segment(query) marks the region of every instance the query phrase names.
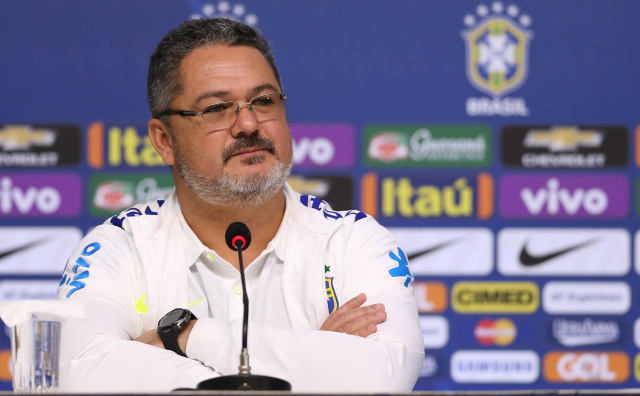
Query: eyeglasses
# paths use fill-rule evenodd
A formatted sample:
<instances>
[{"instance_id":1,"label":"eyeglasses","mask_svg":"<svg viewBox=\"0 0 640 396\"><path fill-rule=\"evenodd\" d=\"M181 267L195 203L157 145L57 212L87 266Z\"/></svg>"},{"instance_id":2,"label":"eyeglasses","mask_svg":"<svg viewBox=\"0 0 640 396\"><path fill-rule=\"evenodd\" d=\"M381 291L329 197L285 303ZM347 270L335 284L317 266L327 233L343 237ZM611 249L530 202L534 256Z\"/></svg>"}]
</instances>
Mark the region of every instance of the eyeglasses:
<instances>
[{"instance_id":1,"label":"eyeglasses","mask_svg":"<svg viewBox=\"0 0 640 396\"><path fill-rule=\"evenodd\" d=\"M268 121L279 118L283 114L284 103L287 98L283 93L277 92L257 96L245 103L240 103L232 101L215 103L202 108L200 112L168 109L161 113L158 118L167 115L175 115L195 117L196 116L201 116L205 126L216 130L229 128L234 124L238 116L241 106L248 105L258 122Z\"/></svg>"}]
</instances>

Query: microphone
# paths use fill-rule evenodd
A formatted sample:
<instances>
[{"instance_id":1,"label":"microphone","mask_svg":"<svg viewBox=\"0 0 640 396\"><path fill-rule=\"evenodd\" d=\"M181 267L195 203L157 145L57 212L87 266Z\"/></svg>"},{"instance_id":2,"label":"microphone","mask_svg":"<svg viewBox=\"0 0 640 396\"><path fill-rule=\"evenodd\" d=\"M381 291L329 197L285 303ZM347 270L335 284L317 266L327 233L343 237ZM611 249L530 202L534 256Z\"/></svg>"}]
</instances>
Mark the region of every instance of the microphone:
<instances>
[{"instance_id":1,"label":"microphone","mask_svg":"<svg viewBox=\"0 0 640 396\"><path fill-rule=\"evenodd\" d=\"M240 357L239 374L235 375L216 377L198 383L197 390L236 390L245 391L258 390L262 391L267 390L280 390L291 391L291 384L284 380L273 377L250 374L249 358L247 346L249 301L246 287L242 251L247 249L251 242L251 234L247 226L241 222L234 222L227 229L225 236L226 243L229 248L238 252L238 257L243 295L243 324L242 347Z\"/></svg>"}]
</instances>

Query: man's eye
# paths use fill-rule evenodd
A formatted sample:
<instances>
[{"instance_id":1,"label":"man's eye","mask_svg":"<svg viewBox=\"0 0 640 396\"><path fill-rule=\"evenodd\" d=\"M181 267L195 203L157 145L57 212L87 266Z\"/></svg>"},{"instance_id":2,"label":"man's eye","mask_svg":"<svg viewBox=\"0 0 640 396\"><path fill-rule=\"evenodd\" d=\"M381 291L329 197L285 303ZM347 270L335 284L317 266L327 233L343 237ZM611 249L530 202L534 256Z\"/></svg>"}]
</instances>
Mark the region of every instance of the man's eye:
<instances>
[{"instance_id":1,"label":"man's eye","mask_svg":"<svg viewBox=\"0 0 640 396\"><path fill-rule=\"evenodd\" d=\"M203 114L215 114L220 113L226 110L230 107L230 104L226 103L219 103L221 104L217 104L209 106L202 110Z\"/></svg>"},{"instance_id":2,"label":"man's eye","mask_svg":"<svg viewBox=\"0 0 640 396\"><path fill-rule=\"evenodd\" d=\"M256 106L268 106L273 104L273 100L269 97L265 97L263 98L259 98L254 101L253 105Z\"/></svg>"}]
</instances>

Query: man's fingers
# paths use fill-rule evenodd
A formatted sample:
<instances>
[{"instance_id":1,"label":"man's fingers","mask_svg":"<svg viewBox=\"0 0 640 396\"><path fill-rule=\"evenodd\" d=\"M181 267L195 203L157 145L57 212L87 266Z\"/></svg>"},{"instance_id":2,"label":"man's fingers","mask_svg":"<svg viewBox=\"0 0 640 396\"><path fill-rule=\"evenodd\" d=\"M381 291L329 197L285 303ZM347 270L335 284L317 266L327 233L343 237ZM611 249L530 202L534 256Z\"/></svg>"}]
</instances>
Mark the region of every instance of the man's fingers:
<instances>
[{"instance_id":1,"label":"man's fingers","mask_svg":"<svg viewBox=\"0 0 640 396\"><path fill-rule=\"evenodd\" d=\"M383 310L379 310L360 317L354 320L343 323L341 327L339 327L337 331L349 334L365 337L375 332L376 330L376 326L386 320L386 312Z\"/></svg>"},{"instance_id":2,"label":"man's fingers","mask_svg":"<svg viewBox=\"0 0 640 396\"><path fill-rule=\"evenodd\" d=\"M384 311L384 306L381 304L375 304L369 306L361 307L349 310L340 310L340 309L333 314L330 315L326 322L329 327L327 330L339 331L346 332L352 335L352 332L348 331L343 331L339 329L344 326L345 323L351 322L356 320L367 315L375 313L375 312Z\"/></svg>"},{"instance_id":3,"label":"man's fingers","mask_svg":"<svg viewBox=\"0 0 640 396\"><path fill-rule=\"evenodd\" d=\"M338 311L345 310L349 310L357 308L361 306L366 300L366 296L364 293L360 293L360 294L353 298L348 301L339 308Z\"/></svg>"},{"instance_id":4,"label":"man's fingers","mask_svg":"<svg viewBox=\"0 0 640 396\"><path fill-rule=\"evenodd\" d=\"M386 318L385 306L381 304L375 304L348 310L339 310L329 316L326 322L322 325L321 330L340 332L357 335L365 329L371 324L376 325L383 322Z\"/></svg>"},{"instance_id":5,"label":"man's fingers","mask_svg":"<svg viewBox=\"0 0 640 396\"><path fill-rule=\"evenodd\" d=\"M348 301L339 308L335 312L331 314L322 326L320 330L334 331L337 326L341 325L344 321L349 319L349 316L344 316L349 312L358 309L366 300L366 296L364 293L360 293L360 294Z\"/></svg>"},{"instance_id":6,"label":"man's fingers","mask_svg":"<svg viewBox=\"0 0 640 396\"><path fill-rule=\"evenodd\" d=\"M369 335L374 334L377 330L377 326L372 324L371 324L357 334L356 335L361 337L364 338L368 337Z\"/></svg>"}]
</instances>

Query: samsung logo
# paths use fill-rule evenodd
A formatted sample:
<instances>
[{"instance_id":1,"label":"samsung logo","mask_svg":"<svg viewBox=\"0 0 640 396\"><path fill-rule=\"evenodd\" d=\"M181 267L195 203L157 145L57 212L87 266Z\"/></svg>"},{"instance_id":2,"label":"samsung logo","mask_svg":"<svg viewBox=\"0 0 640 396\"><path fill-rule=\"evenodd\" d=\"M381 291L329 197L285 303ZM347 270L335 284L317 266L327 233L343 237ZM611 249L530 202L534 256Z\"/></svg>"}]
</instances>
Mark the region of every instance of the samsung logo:
<instances>
[{"instance_id":1,"label":"samsung logo","mask_svg":"<svg viewBox=\"0 0 640 396\"><path fill-rule=\"evenodd\" d=\"M540 363L538 355L533 351L508 351L486 350L481 351L471 350L458 350L452 355L451 362L451 376L454 381L460 383L531 383L538 379L540 372Z\"/></svg>"}]
</instances>

